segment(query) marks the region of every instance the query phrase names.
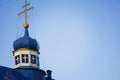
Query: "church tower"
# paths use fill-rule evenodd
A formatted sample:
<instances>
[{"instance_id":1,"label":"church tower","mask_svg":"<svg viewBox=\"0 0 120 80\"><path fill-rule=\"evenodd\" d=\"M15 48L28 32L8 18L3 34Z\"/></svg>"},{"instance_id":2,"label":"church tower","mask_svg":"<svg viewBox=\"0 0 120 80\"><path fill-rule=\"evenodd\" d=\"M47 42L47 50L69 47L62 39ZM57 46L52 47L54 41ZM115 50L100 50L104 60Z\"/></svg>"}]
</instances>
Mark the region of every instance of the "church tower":
<instances>
[{"instance_id":1,"label":"church tower","mask_svg":"<svg viewBox=\"0 0 120 80\"><path fill-rule=\"evenodd\" d=\"M15 61L15 69L14 67L15 72L16 72L25 77L26 79L24 80L54 80L51 75L52 71L50 70L45 71L39 68L39 56L40 52L39 49L39 45L36 39L31 38L29 34L29 25L27 20L28 18L28 14L27 14L29 10L33 9L33 7L29 8L27 7L31 4L26 2L28 1L26 0L25 0L25 4L21 7L25 9L20 13L19 14L19 15L24 14L24 16L25 20L23 25L24 29L24 35L16 40L14 41L13 46L14 49L13 54Z\"/></svg>"},{"instance_id":2,"label":"church tower","mask_svg":"<svg viewBox=\"0 0 120 80\"><path fill-rule=\"evenodd\" d=\"M37 41L29 36L29 32L28 31L29 25L27 21L28 14L27 16L27 14L28 10L33 9L33 7L32 7L28 9L27 7L27 6L31 4L27 3L27 0L25 0L25 5L21 7L25 8L24 9L24 11L18 14L20 15L24 13L25 21L23 27L24 25L24 36L14 41L13 45L14 49L13 53L15 60L15 68L39 68L39 59L38 55L40 54L39 49L39 45Z\"/></svg>"}]
</instances>

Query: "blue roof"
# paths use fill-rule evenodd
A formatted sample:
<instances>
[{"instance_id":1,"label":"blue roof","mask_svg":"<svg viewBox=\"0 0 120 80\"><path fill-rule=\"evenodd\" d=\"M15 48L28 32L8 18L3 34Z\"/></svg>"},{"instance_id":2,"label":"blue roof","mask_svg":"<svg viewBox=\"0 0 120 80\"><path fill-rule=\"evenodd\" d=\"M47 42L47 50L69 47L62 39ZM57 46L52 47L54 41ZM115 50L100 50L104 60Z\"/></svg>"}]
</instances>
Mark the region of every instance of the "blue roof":
<instances>
[{"instance_id":1,"label":"blue roof","mask_svg":"<svg viewBox=\"0 0 120 80\"><path fill-rule=\"evenodd\" d=\"M0 67L0 80L55 80L53 79L52 79L51 75L51 71L48 70L47 72L47 76L46 73L44 70L31 68L19 68L13 69L1 66Z\"/></svg>"},{"instance_id":2,"label":"blue roof","mask_svg":"<svg viewBox=\"0 0 120 80\"><path fill-rule=\"evenodd\" d=\"M39 46L36 40L31 38L29 35L28 30L26 27L24 36L14 41L13 46L15 51L16 50L22 48L27 48L32 49L38 51L39 50Z\"/></svg>"},{"instance_id":3,"label":"blue roof","mask_svg":"<svg viewBox=\"0 0 120 80\"><path fill-rule=\"evenodd\" d=\"M46 74L45 71L41 70L42 69L38 69L30 68L32 69L28 68L19 68L13 69L1 66L0 67L0 80L46 80L46 76L45 78Z\"/></svg>"},{"instance_id":4,"label":"blue roof","mask_svg":"<svg viewBox=\"0 0 120 80\"><path fill-rule=\"evenodd\" d=\"M17 68L14 70L22 75L25 75L23 76L31 80L45 80L46 72L40 69L30 68Z\"/></svg>"},{"instance_id":5,"label":"blue roof","mask_svg":"<svg viewBox=\"0 0 120 80\"><path fill-rule=\"evenodd\" d=\"M26 78L14 70L13 69L1 66L0 67L0 80L30 80Z\"/></svg>"}]
</instances>

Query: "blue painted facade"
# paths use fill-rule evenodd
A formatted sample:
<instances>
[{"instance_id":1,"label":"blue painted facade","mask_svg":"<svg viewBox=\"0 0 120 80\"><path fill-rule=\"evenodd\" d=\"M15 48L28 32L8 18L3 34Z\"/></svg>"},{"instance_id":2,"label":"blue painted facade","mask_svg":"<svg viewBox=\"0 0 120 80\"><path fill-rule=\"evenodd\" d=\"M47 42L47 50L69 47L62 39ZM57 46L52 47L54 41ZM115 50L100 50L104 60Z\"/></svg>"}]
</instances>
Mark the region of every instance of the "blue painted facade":
<instances>
[{"instance_id":1,"label":"blue painted facade","mask_svg":"<svg viewBox=\"0 0 120 80\"><path fill-rule=\"evenodd\" d=\"M28 68L17 68L19 69L15 69L15 71L23 75L24 75L24 77L28 78L30 80L46 80L46 76L45 78L46 74L45 71L38 69L34 69L30 68L32 69Z\"/></svg>"}]
</instances>

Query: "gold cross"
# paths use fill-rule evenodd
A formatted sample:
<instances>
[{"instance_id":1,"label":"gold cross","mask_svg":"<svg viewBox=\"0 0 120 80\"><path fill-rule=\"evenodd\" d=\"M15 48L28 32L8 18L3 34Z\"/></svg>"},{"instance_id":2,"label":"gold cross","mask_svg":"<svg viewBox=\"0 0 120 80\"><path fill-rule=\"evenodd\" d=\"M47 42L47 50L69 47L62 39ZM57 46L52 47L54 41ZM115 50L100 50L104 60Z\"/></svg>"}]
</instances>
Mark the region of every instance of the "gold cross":
<instances>
[{"instance_id":1,"label":"gold cross","mask_svg":"<svg viewBox=\"0 0 120 80\"><path fill-rule=\"evenodd\" d=\"M28 17L28 16L27 12L32 9L33 9L33 7L29 8L26 7L30 5L30 3L27 3L27 0L25 0L25 5L22 6L23 9L24 7L24 11L21 12L17 15L20 15L24 13L25 22L24 27L27 28L29 27L27 26L29 26L27 21Z\"/></svg>"}]
</instances>

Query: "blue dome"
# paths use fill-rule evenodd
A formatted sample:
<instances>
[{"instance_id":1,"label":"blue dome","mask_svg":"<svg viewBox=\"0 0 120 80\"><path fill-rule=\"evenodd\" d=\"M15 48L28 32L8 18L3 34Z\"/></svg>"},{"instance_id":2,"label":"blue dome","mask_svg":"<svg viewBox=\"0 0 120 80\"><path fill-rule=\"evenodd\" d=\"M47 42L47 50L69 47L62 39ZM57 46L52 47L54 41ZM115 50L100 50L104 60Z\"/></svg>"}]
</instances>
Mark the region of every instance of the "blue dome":
<instances>
[{"instance_id":1,"label":"blue dome","mask_svg":"<svg viewBox=\"0 0 120 80\"><path fill-rule=\"evenodd\" d=\"M29 35L28 30L26 27L24 36L14 41L13 46L14 50L16 50L22 48L27 48L32 49L38 51L39 50L39 46L36 40L31 38Z\"/></svg>"}]
</instances>

